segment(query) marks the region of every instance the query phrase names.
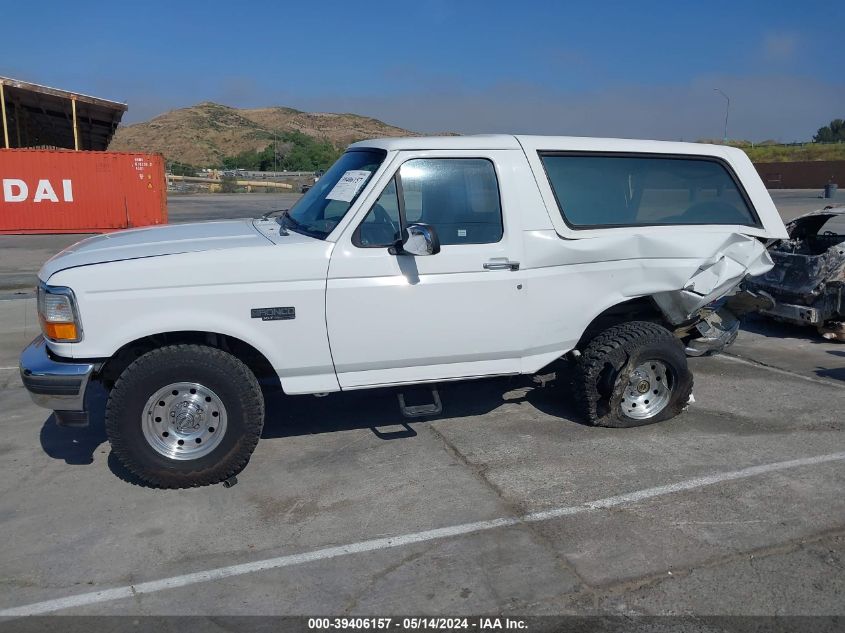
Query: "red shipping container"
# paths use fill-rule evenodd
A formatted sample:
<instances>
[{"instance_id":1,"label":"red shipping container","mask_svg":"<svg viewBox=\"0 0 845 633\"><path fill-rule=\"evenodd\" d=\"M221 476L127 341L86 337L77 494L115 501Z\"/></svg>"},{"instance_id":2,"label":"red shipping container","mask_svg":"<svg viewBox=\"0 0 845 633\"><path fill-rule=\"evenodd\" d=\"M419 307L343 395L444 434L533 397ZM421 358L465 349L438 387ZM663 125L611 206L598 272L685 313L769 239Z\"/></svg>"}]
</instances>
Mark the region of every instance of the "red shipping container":
<instances>
[{"instance_id":1,"label":"red shipping container","mask_svg":"<svg viewBox=\"0 0 845 633\"><path fill-rule=\"evenodd\" d=\"M90 151L17 149L0 149L0 234L47 233L100 233L125 228L167 223L167 196L163 157L159 154L143 154Z\"/></svg>"}]
</instances>

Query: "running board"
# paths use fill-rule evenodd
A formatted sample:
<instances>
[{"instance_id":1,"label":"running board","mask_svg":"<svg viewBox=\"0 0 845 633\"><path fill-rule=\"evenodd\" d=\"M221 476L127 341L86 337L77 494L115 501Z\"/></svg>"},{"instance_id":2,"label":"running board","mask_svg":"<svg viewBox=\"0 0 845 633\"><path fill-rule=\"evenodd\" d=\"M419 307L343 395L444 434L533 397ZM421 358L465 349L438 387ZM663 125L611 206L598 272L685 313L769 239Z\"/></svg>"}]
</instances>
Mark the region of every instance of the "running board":
<instances>
[{"instance_id":1,"label":"running board","mask_svg":"<svg viewBox=\"0 0 845 633\"><path fill-rule=\"evenodd\" d=\"M410 405L406 403L405 393L401 391L398 395L398 399L401 412L405 417L410 418L437 415L441 413L443 409L439 393L436 387L431 387L432 402L424 404L416 404Z\"/></svg>"}]
</instances>

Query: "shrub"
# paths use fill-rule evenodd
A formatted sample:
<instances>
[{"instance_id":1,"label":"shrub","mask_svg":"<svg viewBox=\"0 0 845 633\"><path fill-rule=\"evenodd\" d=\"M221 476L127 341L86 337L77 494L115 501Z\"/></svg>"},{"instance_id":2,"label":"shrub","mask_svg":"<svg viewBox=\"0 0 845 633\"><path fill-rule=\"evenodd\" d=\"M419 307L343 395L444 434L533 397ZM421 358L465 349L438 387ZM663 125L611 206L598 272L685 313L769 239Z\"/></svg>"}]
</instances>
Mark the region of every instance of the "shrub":
<instances>
[{"instance_id":1,"label":"shrub","mask_svg":"<svg viewBox=\"0 0 845 633\"><path fill-rule=\"evenodd\" d=\"M221 193L235 193L237 190L236 178L231 175L223 175L221 182Z\"/></svg>"}]
</instances>

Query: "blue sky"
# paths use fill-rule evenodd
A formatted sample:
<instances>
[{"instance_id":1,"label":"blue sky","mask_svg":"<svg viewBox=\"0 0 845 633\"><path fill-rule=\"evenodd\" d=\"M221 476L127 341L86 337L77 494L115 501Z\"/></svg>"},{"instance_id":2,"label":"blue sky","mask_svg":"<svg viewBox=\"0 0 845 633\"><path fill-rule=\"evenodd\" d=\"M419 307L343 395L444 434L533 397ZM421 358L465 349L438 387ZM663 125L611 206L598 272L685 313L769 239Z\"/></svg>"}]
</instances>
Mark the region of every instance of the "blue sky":
<instances>
[{"instance_id":1,"label":"blue sky","mask_svg":"<svg viewBox=\"0 0 845 633\"><path fill-rule=\"evenodd\" d=\"M3 11L3 35L0 39L0 74L128 102L127 123L146 119L172 108L210 100L238 107L282 105L308 110L360 113L418 131L512 132L685 139L720 138L723 130L725 101L713 88L719 88L732 98L728 136L756 140L804 140L832 118L845 116L845 82L839 37L845 18L845 2L783 1L570 2L437 0L348 2L199 2L150 0L143 2L37 2L8 4Z\"/></svg>"}]
</instances>

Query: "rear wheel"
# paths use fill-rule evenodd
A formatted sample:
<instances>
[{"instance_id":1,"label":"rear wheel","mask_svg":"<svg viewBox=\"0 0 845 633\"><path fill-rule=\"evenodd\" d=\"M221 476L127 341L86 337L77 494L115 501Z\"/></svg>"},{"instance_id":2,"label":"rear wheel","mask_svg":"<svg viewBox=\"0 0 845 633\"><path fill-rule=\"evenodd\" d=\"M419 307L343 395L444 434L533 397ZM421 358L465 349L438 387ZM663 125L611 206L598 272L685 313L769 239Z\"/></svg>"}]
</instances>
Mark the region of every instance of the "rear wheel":
<instances>
[{"instance_id":1,"label":"rear wheel","mask_svg":"<svg viewBox=\"0 0 845 633\"><path fill-rule=\"evenodd\" d=\"M588 345L579 358L575 384L576 397L586 419L593 425L612 427L631 427L654 423L673 417L682 411L687 404L692 390L693 380L682 343L666 329L654 323L635 321L614 326L596 336Z\"/></svg>"},{"instance_id":2,"label":"rear wheel","mask_svg":"<svg viewBox=\"0 0 845 633\"><path fill-rule=\"evenodd\" d=\"M206 485L224 481L241 470L247 462L257 443L263 426L264 404L259 384L251 371L238 358L218 349L197 345L173 345L150 351L131 363L117 380L110 394L106 411L106 430L113 450L120 461L131 473L149 484L167 488L180 488Z\"/></svg>"}]
</instances>

